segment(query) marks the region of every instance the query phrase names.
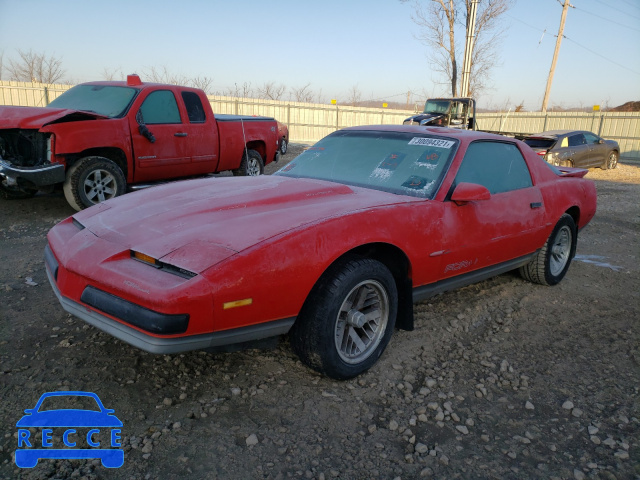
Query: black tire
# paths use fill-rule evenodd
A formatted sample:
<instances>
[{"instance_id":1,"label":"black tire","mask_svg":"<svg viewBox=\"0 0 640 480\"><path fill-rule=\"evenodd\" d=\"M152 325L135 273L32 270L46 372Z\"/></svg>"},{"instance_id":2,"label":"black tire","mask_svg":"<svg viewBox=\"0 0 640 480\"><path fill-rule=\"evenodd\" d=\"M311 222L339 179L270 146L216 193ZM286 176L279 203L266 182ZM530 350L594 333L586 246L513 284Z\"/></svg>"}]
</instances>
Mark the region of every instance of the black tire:
<instances>
[{"instance_id":1,"label":"black tire","mask_svg":"<svg viewBox=\"0 0 640 480\"><path fill-rule=\"evenodd\" d=\"M264 162L261 156L257 151L248 148L243 155L239 169L233 170L233 176L256 176L264 174Z\"/></svg>"},{"instance_id":2,"label":"black tire","mask_svg":"<svg viewBox=\"0 0 640 480\"><path fill-rule=\"evenodd\" d=\"M281 154L284 155L285 155L288 149L288 143L284 137L281 138L279 149Z\"/></svg>"},{"instance_id":3,"label":"black tire","mask_svg":"<svg viewBox=\"0 0 640 480\"><path fill-rule=\"evenodd\" d=\"M7 187L0 184L0 198L8 200L25 199L34 197L38 191L38 189L23 189L16 187Z\"/></svg>"},{"instance_id":4,"label":"black tire","mask_svg":"<svg viewBox=\"0 0 640 480\"><path fill-rule=\"evenodd\" d=\"M615 151L611 151L606 158L604 163L601 168L605 170L618 168L617 167L618 161L618 153Z\"/></svg>"},{"instance_id":5,"label":"black tire","mask_svg":"<svg viewBox=\"0 0 640 480\"><path fill-rule=\"evenodd\" d=\"M569 214L564 214L560 219L552 231L550 236L543 247L526 266L520 267L519 271L523 278L531 282L550 286L558 284L563 278L568 270L571 262L575 254L577 242L577 229L573 219Z\"/></svg>"},{"instance_id":6,"label":"black tire","mask_svg":"<svg viewBox=\"0 0 640 480\"><path fill-rule=\"evenodd\" d=\"M336 261L322 276L308 297L290 333L291 344L294 351L307 366L331 378L339 380L352 378L366 371L376 363L388 344L395 326L398 302L397 288L393 277L388 268L376 260L363 258L347 258Z\"/></svg>"},{"instance_id":7,"label":"black tire","mask_svg":"<svg viewBox=\"0 0 640 480\"><path fill-rule=\"evenodd\" d=\"M80 159L68 170L63 187L66 200L74 209L78 211L115 197L124 194L126 189L126 179L120 167L110 160L103 157L91 156Z\"/></svg>"}]
</instances>

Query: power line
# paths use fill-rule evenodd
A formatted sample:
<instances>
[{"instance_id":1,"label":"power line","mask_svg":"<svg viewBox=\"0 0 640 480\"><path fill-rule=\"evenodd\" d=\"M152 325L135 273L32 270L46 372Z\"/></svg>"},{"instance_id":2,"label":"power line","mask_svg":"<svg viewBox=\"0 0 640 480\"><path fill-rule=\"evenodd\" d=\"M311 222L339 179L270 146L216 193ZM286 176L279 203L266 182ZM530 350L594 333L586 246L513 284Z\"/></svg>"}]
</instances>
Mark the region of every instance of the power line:
<instances>
[{"instance_id":1,"label":"power line","mask_svg":"<svg viewBox=\"0 0 640 480\"><path fill-rule=\"evenodd\" d=\"M640 20L640 17L634 16L624 11L613 6L608 3L605 3L599 0L596 0L597 2L602 4L605 5L605 6L618 11L626 15L636 19Z\"/></svg>"},{"instance_id":2,"label":"power line","mask_svg":"<svg viewBox=\"0 0 640 480\"><path fill-rule=\"evenodd\" d=\"M640 72L637 72L631 69L626 66L616 62L610 59L610 58L600 54L588 48L569 38L565 36L562 36L566 39L571 42L588 51L593 54L598 56L612 63L633 73L640 76Z\"/></svg>"},{"instance_id":3,"label":"power line","mask_svg":"<svg viewBox=\"0 0 640 480\"><path fill-rule=\"evenodd\" d=\"M638 29L622 24L621 24L616 21L608 19L578 7L575 7L576 10L583 12L596 17L596 18L610 22L622 27L630 29L635 31L640 32L640 29Z\"/></svg>"},{"instance_id":4,"label":"power line","mask_svg":"<svg viewBox=\"0 0 640 480\"><path fill-rule=\"evenodd\" d=\"M546 31L547 30L543 30L537 27L535 27L519 19L514 17L511 15L507 13L504 14L509 17L511 17L510 18L519 22L531 28L540 32L545 33Z\"/></svg>"}]
</instances>

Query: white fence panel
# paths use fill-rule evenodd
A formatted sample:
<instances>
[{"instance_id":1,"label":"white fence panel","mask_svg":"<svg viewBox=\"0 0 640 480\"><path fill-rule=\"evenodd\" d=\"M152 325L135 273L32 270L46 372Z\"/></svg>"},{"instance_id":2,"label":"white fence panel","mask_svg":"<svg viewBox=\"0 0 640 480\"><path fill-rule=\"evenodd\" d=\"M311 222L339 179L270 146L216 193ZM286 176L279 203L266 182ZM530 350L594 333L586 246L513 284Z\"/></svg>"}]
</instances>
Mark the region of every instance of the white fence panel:
<instances>
[{"instance_id":1,"label":"white fence panel","mask_svg":"<svg viewBox=\"0 0 640 480\"><path fill-rule=\"evenodd\" d=\"M369 108L232 97L220 96L208 96L213 112L219 114L253 115L273 117L289 126L291 142L314 142L340 128L352 126L385 124L400 125L404 119L414 114L411 110L390 110L382 108ZM559 129L592 131L606 138L618 141L621 148L621 157L640 160L640 112L626 113L523 112L514 113L478 113L477 125L480 130L527 134ZM45 106L71 87L70 85L49 85L34 83L0 81L0 105Z\"/></svg>"}]
</instances>

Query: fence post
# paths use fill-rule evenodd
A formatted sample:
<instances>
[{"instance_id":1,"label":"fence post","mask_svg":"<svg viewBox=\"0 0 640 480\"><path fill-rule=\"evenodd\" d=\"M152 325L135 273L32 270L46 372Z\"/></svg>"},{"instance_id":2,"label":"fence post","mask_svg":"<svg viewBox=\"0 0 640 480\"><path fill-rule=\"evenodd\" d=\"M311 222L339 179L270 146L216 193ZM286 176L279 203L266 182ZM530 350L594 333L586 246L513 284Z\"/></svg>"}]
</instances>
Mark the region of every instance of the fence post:
<instances>
[{"instance_id":1,"label":"fence post","mask_svg":"<svg viewBox=\"0 0 640 480\"><path fill-rule=\"evenodd\" d=\"M603 136L601 134L604 121L605 114L601 114L600 116L600 120L599 124L598 131L597 135L599 136Z\"/></svg>"},{"instance_id":2,"label":"fence post","mask_svg":"<svg viewBox=\"0 0 640 480\"><path fill-rule=\"evenodd\" d=\"M542 130L543 132L547 131L548 119L548 114L545 114L544 121L543 130Z\"/></svg>"},{"instance_id":3,"label":"fence post","mask_svg":"<svg viewBox=\"0 0 640 480\"><path fill-rule=\"evenodd\" d=\"M239 100L236 98L234 102L234 111L235 115L238 115L239 109Z\"/></svg>"},{"instance_id":4,"label":"fence post","mask_svg":"<svg viewBox=\"0 0 640 480\"><path fill-rule=\"evenodd\" d=\"M385 124L384 123L384 110L382 110L381 113L381 125Z\"/></svg>"},{"instance_id":5,"label":"fence post","mask_svg":"<svg viewBox=\"0 0 640 480\"><path fill-rule=\"evenodd\" d=\"M339 130L339 107L340 106L336 105L336 130Z\"/></svg>"},{"instance_id":6,"label":"fence post","mask_svg":"<svg viewBox=\"0 0 640 480\"><path fill-rule=\"evenodd\" d=\"M50 102L49 99L49 91L47 86L44 86L44 95L45 105L43 106L48 106Z\"/></svg>"},{"instance_id":7,"label":"fence post","mask_svg":"<svg viewBox=\"0 0 640 480\"><path fill-rule=\"evenodd\" d=\"M287 127L290 123L290 115L291 105L289 104L287 104Z\"/></svg>"}]
</instances>

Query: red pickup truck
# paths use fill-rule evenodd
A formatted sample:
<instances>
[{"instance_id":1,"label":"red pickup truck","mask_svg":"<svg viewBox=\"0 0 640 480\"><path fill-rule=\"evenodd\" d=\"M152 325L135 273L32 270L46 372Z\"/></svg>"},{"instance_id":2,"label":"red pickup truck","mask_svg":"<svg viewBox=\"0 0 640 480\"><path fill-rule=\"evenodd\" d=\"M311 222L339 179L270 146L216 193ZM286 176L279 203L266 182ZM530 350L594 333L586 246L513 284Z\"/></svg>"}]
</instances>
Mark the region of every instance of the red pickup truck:
<instances>
[{"instance_id":1,"label":"red pickup truck","mask_svg":"<svg viewBox=\"0 0 640 480\"><path fill-rule=\"evenodd\" d=\"M143 83L137 75L129 75L126 82L94 82L77 85L56 99L47 107L0 107L0 195L6 198L32 196L40 189L62 183L65 196L71 206L79 210L153 182L231 170L236 175L261 175L266 164L278 159L279 137L277 123L273 118L248 116L214 115L206 95L198 89L170 85Z\"/></svg>"}]
</instances>

